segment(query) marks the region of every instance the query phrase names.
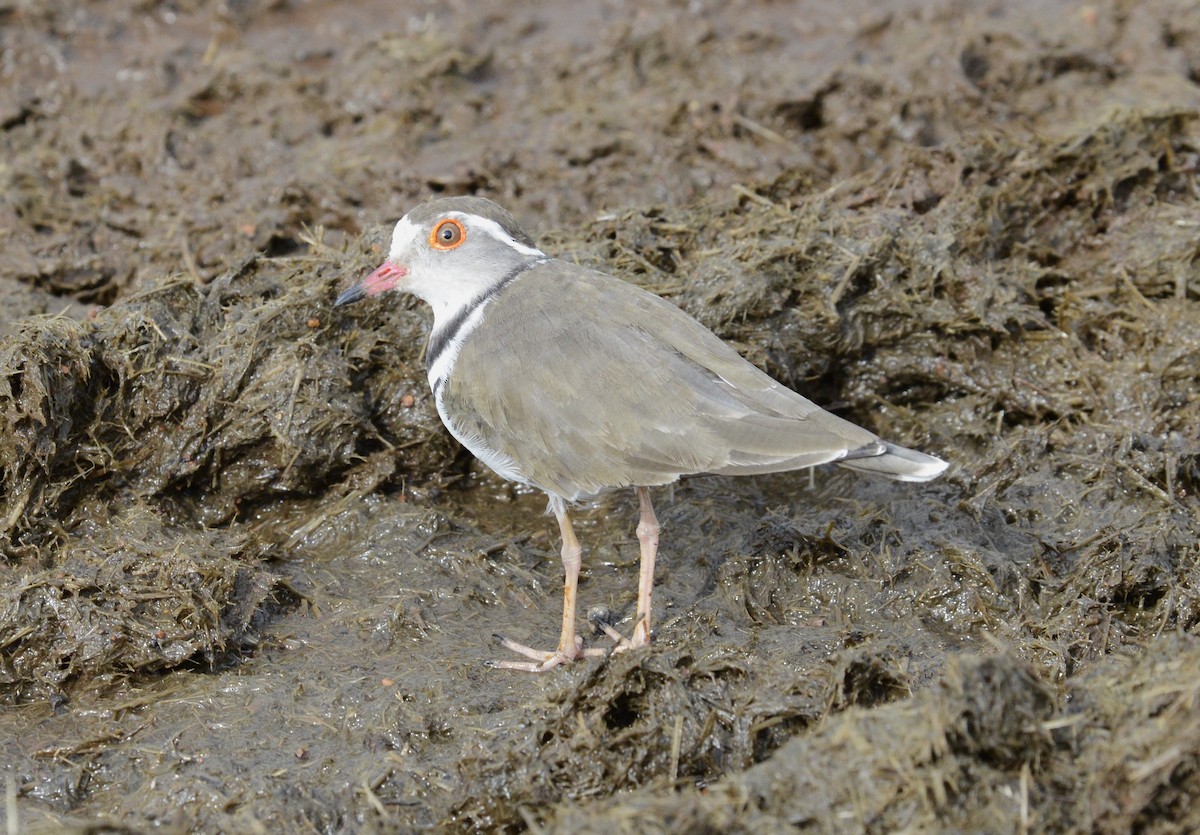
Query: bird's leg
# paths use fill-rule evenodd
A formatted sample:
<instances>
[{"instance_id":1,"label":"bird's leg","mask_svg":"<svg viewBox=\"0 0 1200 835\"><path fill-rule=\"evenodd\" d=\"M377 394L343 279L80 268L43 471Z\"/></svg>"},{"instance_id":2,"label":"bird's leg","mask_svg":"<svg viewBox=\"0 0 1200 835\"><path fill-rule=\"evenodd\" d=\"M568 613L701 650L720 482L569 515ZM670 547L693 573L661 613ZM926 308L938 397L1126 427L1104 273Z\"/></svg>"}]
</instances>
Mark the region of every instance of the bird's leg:
<instances>
[{"instance_id":1,"label":"bird's leg","mask_svg":"<svg viewBox=\"0 0 1200 835\"><path fill-rule=\"evenodd\" d=\"M573 660L579 653L576 638L575 621L576 615L578 578L581 567L582 548L576 536L565 508L555 510L562 538L561 558L564 570L564 593L562 623L557 654L568 660Z\"/></svg>"},{"instance_id":2,"label":"bird's leg","mask_svg":"<svg viewBox=\"0 0 1200 835\"><path fill-rule=\"evenodd\" d=\"M640 510L640 518L636 531L640 547L640 566L637 611L637 618L629 648L635 648L648 645L650 641L651 612L655 562L659 540L660 526L653 508L648 488L639 486L638 491Z\"/></svg>"},{"instance_id":3,"label":"bird's leg","mask_svg":"<svg viewBox=\"0 0 1200 835\"><path fill-rule=\"evenodd\" d=\"M492 663L493 667L536 672L545 671L584 656L603 655L605 651L601 649L582 649L582 638L577 636L575 627L578 579L581 566L582 548L576 536L565 508L556 504L554 508L562 537L562 549L561 554L564 570L564 594L562 624L558 649L552 652L539 651L506 638L495 636L507 648L533 660L529 662L505 661Z\"/></svg>"},{"instance_id":4,"label":"bird's leg","mask_svg":"<svg viewBox=\"0 0 1200 835\"><path fill-rule=\"evenodd\" d=\"M627 639L606 623L599 627L617 644L612 651L619 652L648 645L650 641L650 631L654 569L659 539L660 525L654 512L648 488L637 487L640 509L639 523L636 530L640 548L640 564L637 614L632 637Z\"/></svg>"}]
</instances>

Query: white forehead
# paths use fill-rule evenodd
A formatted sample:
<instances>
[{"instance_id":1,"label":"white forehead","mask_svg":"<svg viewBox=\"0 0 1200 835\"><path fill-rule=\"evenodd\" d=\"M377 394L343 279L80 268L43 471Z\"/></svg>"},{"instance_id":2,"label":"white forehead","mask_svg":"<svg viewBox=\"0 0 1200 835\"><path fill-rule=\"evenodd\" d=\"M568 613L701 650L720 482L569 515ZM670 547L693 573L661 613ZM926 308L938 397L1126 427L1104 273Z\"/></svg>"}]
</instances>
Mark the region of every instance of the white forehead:
<instances>
[{"instance_id":1,"label":"white forehead","mask_svg":"<svg viewBox=\"0 0 1200 835\"><path fill-rule=\"evenodd\" d=\"M408 247L416 242L421 233L419 227L412 223L406 216L400 219L394 228L389 256L389 260L397 260L399 255Z\"/></svg>"},{"instance_id":2,"label":"white forehead","mask_svg":"<svg viewBox=\"0 0 1200 835\"><path fill-rule=\"evenodd\" d=\"M518 241L508 234L500 224L493 220L476 215L459 212L447 212L442 217L454 218L462 221L468 230L468 235L472 232L481 232L521 254L527 256L544 257L544 253L537 248L528 246ZM410 221L407 215L397 222L393 232L389 259L399 260L399 256L409 247L418 243L426 233L417 225Z\"/></svg>"}]
</instances>

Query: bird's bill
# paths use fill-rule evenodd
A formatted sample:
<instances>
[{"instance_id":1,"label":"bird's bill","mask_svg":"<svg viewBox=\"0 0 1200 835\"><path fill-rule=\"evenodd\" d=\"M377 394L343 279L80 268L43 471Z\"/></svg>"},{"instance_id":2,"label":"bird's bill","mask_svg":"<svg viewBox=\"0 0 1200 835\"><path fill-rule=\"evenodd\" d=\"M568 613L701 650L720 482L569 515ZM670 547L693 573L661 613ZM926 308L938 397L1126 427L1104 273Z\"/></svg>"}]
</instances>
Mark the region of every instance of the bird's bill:
<instances>
[{"instance_id":1,"label":"bird's bill","mask_svg":"<svg viewBox=\"0 0 1200 835\"><path fill-rule=\"evenodd\" d=\"M404 267L385 261L366 278L342 292L335 301L334 307L355 302L394 288L403 277L407 275L408 270Z\"/></svg>"}]
</instances>

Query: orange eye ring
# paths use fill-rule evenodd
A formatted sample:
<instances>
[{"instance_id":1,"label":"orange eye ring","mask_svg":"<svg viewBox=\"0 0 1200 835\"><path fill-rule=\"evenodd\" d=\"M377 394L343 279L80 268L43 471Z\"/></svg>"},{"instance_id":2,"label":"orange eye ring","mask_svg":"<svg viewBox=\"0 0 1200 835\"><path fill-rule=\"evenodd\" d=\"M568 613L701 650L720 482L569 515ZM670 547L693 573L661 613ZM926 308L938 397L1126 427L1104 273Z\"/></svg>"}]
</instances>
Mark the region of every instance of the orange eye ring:
<instances>
[{"instance_id":1,"label":"orange eye ring","mask_svg":"<svg viewBox=\"0 0 1200 835\"><path fill-rule=\"evenodd\" d=\"M430 234L429 243L434 250L447 251L455 249L465 241L466 235L466 228L462 222L454 218L445 218L436 224Z\"/></svg>"}]
</instances>

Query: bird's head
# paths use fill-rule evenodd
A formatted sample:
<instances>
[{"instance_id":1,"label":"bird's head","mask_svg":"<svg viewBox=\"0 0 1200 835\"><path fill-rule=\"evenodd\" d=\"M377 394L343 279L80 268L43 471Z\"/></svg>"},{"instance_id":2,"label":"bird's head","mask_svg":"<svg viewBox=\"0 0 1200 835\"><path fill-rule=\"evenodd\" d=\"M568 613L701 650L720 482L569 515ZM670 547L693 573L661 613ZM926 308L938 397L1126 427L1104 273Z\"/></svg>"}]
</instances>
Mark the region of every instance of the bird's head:
<instances>
[{"instance_id":1,"label":"bird's head","mask_svg":"<svg viewBox=\"0 0 1200 835\"><path fill-rule=\"evenodd\" d=\"M450 197L424 203L409 211L395 226L387 259L371 274L339 295L334 306L347 304L394 289L413 294L430 304L437 319L450 316L486 293L516 271L546 257L511 214L490 200L479 197Z\"/></svg>"}]
</instances>

